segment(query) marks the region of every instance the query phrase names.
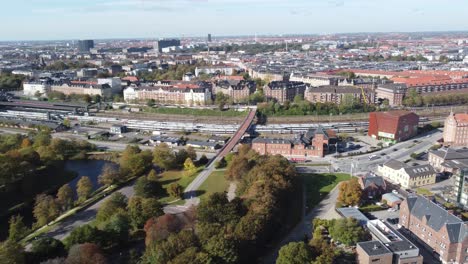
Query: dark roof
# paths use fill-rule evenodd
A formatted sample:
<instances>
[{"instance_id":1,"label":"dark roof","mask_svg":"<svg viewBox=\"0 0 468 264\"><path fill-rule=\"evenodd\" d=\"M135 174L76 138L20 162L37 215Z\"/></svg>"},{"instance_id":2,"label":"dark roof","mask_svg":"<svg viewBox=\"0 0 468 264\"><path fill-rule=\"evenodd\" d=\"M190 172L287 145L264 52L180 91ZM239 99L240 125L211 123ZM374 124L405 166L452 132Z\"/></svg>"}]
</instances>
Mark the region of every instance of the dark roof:
<instances>
[{"instance_id":1,"label":"dark roof","mask_svg":"<svg viewBox=\"0 0 468 264\"><path fill-rule=\"evenodd\" d=\"M387 254L391 254L392 252L388 249L387 249L382 242L378 241L368 241L364 242L361 242L357 243L357 246L361 248L370 256L375 256Z\"/></svg>"},{"instance_id":2,"label":"dark roof","mask_svg":"<svg viewBox=\"0 0 468 264\"><path fill-rule=\"evenodd\" d=\"M199 146L214 147L219 146L219 144L215 142L198 141L187 141L186 144L189 145L195 145Z\"/></svg>"},{"instance_id":3,"label":"dark roof","mask_svg":"<svg viewBox=\"0 0 468 264\"><path fill-rule=\"evenodd\" d=\"M402 168L406 167L406 164L400 161L393 159L389 159L391 160L386 161L383 165L395 170L398 170Z\"/></svg>"},{"instance_id":4,"label":"dark roof","mask_svg":"<svg viewBox=\"0 0 468 264\"><path fill-rule=\"evenodd\" d=\"M456 149L452 148L444 149L446 148L442 148L438 150L431 150L430 153L431 153L446 160L466 159L468 159L468 149Z\"/></svg>"},{"instance_id":5,"label":"dark roof","mask_svg":"<svg viewBox=\"0 0 468 264\"><path fill-rule=\"evenodd\" d=\"M359 221L360 225L366 225L369 220L362 212L357 209L353 207L344 207L342 208L338 208L336 209L343 217L348 218L353 218Z\"/></svg>"},{"instance_id":6,"label":"dark roof","mask_svg":"<svg viewBox=\"0 0 468 264\"><path fill-rule=\"evenodd\" d=\"M384 180L383 177L378 176L373 174L369 174L367 175L362 177L362 179L364 187L365 188L369 187L372 183L379 187L385 187L386 185Z\"/></svg>"},{"instance_id":7,"label":"dark roof","mask_svg":"<svg viewBox=\"0 0 468 264\"><path fill-rule=\"evenodd\" d=\"M406 172L410 177L410 178L414 178L424 176L436 174L436 173L432 166L427 164L425 165L421 165L417 166L407 167L404 169Z\"/></svg>"},{"instance_id":8,"label":"dark roof","mask_svg":"<svg viewBox=\"0 0 468 264\"><path fill-rule=\"evenodd\" d=\"M427 220L427 225L436 231L440 230L445 226L449 235L449 239L451 243L459 243L464 240L468 233L468 229L463 221L459 218L450 213L446 210L423 196L416 195L408 197L406 201L408 205L409 210L412 216L417 217L421 222L424 216Z\"/></svg>"}]
</instances>

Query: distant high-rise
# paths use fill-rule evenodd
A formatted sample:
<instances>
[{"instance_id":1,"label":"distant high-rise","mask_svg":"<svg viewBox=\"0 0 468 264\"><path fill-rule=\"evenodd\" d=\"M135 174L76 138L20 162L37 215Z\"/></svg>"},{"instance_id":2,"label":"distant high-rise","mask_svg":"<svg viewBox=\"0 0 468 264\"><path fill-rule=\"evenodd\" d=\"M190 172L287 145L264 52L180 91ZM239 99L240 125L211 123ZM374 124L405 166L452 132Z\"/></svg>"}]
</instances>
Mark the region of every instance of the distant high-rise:
<instances>
[{"instance_id":1,"label":"distant high-rise","mask_svg":"<svg viewBox=\"0 0 468 264\"><path fill-rule=\"evenodd\" d=\"M211 34L208 34L207 40L208 42L212 42L212 38Z\"/></svg>"},{"instance_id":2,"label":"distant high-rise","mask_svg":"<svg viewBox=\"0 0 468 264\"><path fill-rule=\"evenodd\" d=\"M163 39L165 40L160 40L155 42L154 45L154 51L158 52L162 52L162 49L165 48L169 47L180 46L180 40L176 39Z\"/></svg>"},{"instance_id":3,"label":"distant high-rise","mask_svg":"<svg viewBox=\"0 0 468 264\"><path fill-rule=\"evenodd\" d=\"M90 52L91 49L94 48L94 41L92 40L79 40L77 45L79 53L80 52L84 52L82 53Z\"/></svg>"}]
</instances>

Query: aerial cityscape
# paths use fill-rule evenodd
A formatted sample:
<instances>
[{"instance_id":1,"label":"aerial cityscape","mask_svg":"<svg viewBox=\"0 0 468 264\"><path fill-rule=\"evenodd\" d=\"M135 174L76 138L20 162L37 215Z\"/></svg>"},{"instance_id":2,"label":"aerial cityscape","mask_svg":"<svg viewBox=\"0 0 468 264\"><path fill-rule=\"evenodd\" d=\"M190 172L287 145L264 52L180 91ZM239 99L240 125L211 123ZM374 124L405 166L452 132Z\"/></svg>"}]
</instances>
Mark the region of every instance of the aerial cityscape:
<instances>
[{"instance_id":1,"label":"aerial cityscape","mask_svg":"<svg viewBox=\"0 0 468 264\"><path fill-rule=\"evenodd\" d=\"M46 1L8 1L0 30L0 264L112 264L182 264L189 263L334 264L468 264L468 36L466 16L467 3L457 0L450 4L435 0L380 3L368 0L339 1L191 0L157 1Z\"/></svg>"}]
</instances>

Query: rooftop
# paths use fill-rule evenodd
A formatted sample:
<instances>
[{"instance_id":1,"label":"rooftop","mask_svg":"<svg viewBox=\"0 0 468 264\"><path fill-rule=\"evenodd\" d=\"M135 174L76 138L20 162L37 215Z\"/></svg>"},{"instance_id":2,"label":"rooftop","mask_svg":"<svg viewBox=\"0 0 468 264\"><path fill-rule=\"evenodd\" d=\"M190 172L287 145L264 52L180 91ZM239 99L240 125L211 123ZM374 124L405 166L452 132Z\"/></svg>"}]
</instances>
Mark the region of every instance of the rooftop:
<instances>
[{"instance_id":1,"label":"rooftop","mask_svg":"<svg viewBox=\"0 0 468 264\"><path fill-rule=\"evenodd\" d=\"M392 252L388 249L385 246L382 242L378 241L368 241L364 242L361 242L356 245L361 248L370 256L375 256L387 254L391 254Z\"/></svg>"}]
</instances>

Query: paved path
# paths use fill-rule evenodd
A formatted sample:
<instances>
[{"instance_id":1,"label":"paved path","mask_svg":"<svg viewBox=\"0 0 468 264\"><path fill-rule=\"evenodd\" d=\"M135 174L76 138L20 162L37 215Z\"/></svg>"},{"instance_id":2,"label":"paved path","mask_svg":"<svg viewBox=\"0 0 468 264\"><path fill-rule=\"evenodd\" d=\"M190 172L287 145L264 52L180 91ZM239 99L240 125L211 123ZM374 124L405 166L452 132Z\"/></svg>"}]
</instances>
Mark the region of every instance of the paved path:
<instances>
[{"instance_id":1,"label":"paved path","mask_svg":"<svg viewBox=\"0 0 468 264\"><path fill-rule=\"evenodd\" d=\"M237 184L234 182L230 182L228 189L227 196L228 200L231 201L236 197L236 193L234 192L236 192Z\"/></svg>"},{"instance_id":2,"label":"paved path","mask_svg":"<svg viewBox=\"0 0 468 264\"><path fill-rule=\"evenodd\" d=\"M271 264L275 263L279 251L281 247L291 242L298 241L303 241L306 234L310 239L312 232L312 222L314 218L330 219L341 218L341 217L335 210L335 205L338 195L339 191L338 184L324 199L307 214L302 218L301 222L297 224L295 228L291 231L289 233L264 259L263 263L267 264Z\"/></svg>"}]
</instances>

